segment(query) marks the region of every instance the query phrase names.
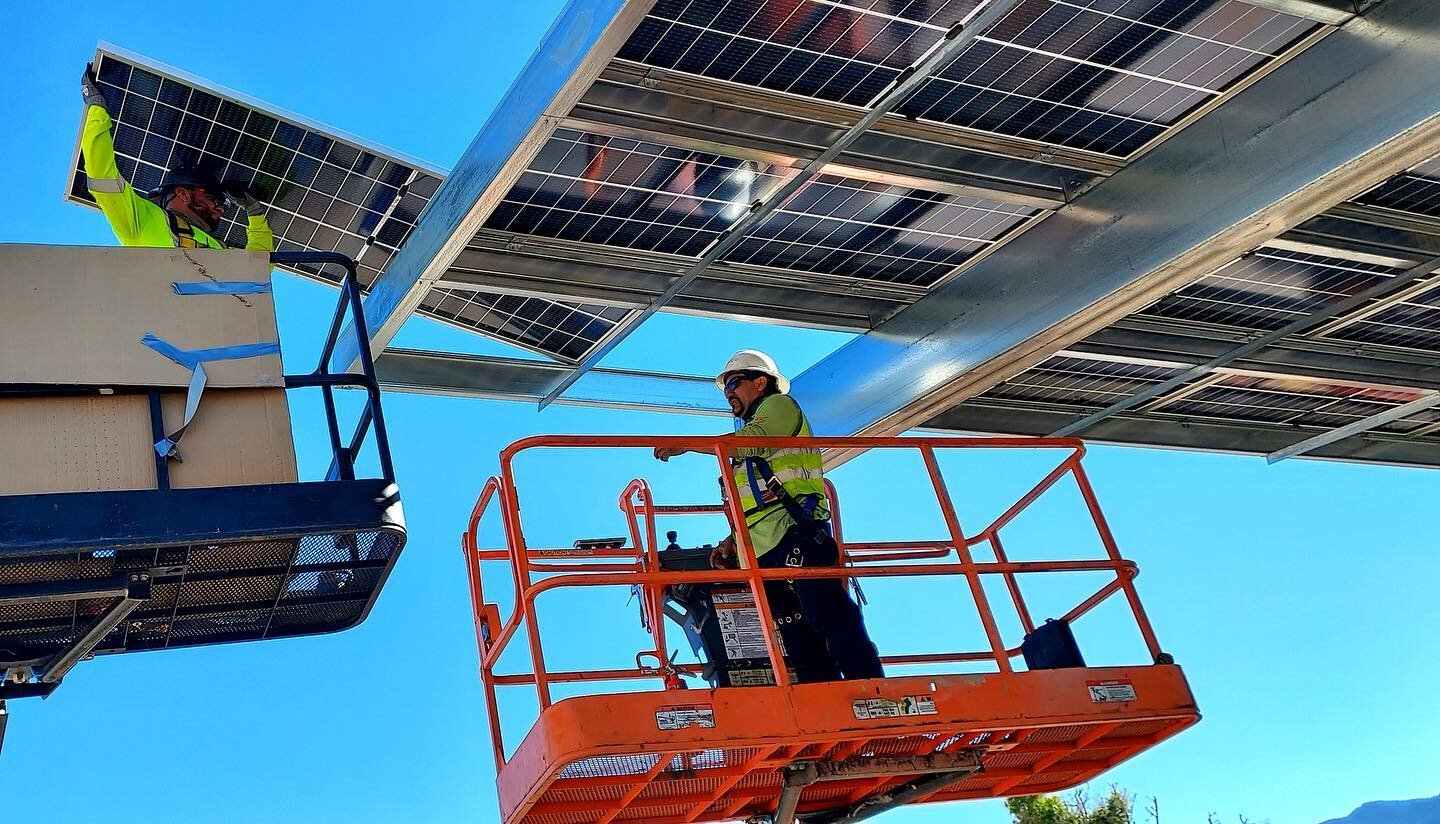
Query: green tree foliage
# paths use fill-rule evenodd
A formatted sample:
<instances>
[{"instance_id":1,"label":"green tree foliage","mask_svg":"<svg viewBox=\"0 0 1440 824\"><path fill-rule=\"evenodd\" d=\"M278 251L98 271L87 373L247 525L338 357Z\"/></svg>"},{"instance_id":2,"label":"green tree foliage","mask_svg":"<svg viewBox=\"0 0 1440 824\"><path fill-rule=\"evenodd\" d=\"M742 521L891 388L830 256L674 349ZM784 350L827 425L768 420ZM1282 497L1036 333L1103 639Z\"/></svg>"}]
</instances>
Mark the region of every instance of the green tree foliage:
<instances>
[{"instance_id":1,"label":"green tree foliage","mask_svg":"<svg viewBox=\"0 0 1440 824\"><path fill-rule=\"evenodd\" d=\"M1140 813L1135 812L1134 798L1113 786L1099 803L1092 803L1083 787L1065 798L1050 795L1014 797L1005 800L1014 824L1161 824L1159 799L1151 797ZM1268 820L1259 823L1240 814L1238 824L1269 824ZM1225 824L1214 812L1207 817L1207 824Z\"/></svg>"},{"instance_id":2,"label":"green tree foliage","mask_svg":"<svg viewBox=\"0 0 1440 824\"><path fill-rule=\"evenodd\" d=\"M1083 790L1078 790L1067 799L1054 796L1038 796L1014 797L1006 800L1006 806L1016 824L1132 824L1132 799L1117 788L1112 787L1108 795L1097 804L1092 804Z\"/></svg>"}]
</instances>

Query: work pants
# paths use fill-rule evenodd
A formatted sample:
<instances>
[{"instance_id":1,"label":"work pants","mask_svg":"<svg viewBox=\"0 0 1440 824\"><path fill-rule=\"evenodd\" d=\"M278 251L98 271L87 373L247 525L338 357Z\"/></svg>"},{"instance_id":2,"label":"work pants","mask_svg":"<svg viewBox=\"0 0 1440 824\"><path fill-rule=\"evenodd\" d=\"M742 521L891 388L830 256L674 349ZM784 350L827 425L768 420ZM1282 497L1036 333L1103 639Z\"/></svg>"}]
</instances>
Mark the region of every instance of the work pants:
<instances>
[{"instance_id":1,"label":"work pants","mask_svg":"<svg viewBox=\"0 0 1440 824\"><path fill-rule=\"evenodd\" d=\"M796 669L796 680L800 683L884 677L876 649L864 626L860 609L850 597L839 577L765 581L765 590L772 614L789 657ZM784 567L839 567L838 546L823 526L796 525L789 530L776 547L760 556L758 566L769 569Z\"/></svg>"}]
</instances>

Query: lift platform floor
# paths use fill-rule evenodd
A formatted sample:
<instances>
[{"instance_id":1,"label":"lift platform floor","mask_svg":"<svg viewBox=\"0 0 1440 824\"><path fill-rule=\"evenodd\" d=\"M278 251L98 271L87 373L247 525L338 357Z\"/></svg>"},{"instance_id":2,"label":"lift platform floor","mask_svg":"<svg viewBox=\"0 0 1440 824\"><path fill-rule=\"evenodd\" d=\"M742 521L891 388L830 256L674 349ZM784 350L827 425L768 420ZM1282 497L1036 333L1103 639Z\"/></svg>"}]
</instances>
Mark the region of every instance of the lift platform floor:
<instances>
[{"instance_id":1,"label":"lift platform floor","mask_svg":"<svg viewBox=\"0 0 1440 824\"><path fill-rule=\"evenodd\" d=\"M393 484L379 479L188 490L155 490L0 497L0 666L45 666L89 633L94 644L84 654L105 654L341 631L364 620L406 541L403 518ZM127 581L138 575L147 582L146 596L108 627L100 623L127 594Z\"/></svg>"},{"instance_id":2,"label":"lift platform floor","mask_svg":"<svg viewBox=\"0 0 1440 824\"><path fill-rule=\"evenodd\" d=\"M782 789L784 767L802 761L861 763L868 758L973 752L983 767L918 799L930 802L1055 792L1078 785L1197 722L1200 716L1179 666L1056 669L1004 674L926 676L777 687L676 690L569 698L548 707L499 775L500 800L506 824L592 824L615 821L710 822L773 814ZM809 784L799 797L800 816L845 807L928 776L901 773L872 777L845 777Z\"/></svg>"}]
</instances>

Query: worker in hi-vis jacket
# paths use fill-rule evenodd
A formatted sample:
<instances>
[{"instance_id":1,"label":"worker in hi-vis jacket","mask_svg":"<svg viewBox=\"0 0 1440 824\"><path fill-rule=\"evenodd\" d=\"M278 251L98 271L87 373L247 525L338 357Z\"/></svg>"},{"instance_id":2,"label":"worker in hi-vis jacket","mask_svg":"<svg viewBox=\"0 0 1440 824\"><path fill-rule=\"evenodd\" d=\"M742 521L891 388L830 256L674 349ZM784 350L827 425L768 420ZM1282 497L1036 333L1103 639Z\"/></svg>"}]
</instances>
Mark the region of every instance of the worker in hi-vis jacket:
<instances>
[{"instance_id":1,"label":"worker in hi-vis jacket","mask_svg":"<svg viewBox=\"0 0 1440 824\"><path fill-rule=\"evenodd\" d=\"M211 171L185 163L168 169L159 188L145 197L121 176L115 160L111 119L105 97L91 67L87 65L82 77L82 93L86 107L81 146L88 189L124 246L228 248L216 235L228 199L246 213L247 250L274 251L274 235L264 215L265 207L252 188L222 184Z\"/></svg>"},{"instance_id":2,"label":"worker in hi-vis jacket","mask_svg":"<svg viewBox=\"0 0 1440 824\"><path fill-rule=\"evenodd\" d=\"M839 567L838 547L829 530L830 509L824 486L821 455L815 448L785 448L743 447L732 450L731 465L750 542L760 567ZM865 629L860 611L839 577L765 581L766 597L799 682L884 677L878 654ZM789 384L770 356L755 350L743 350L734 354L716 380L734 415L744 423L734 437L810 437L810 426L797 402L788 393ZM734 568L736 561L734 534L723 540L710 559L716 568ZM695 450L658 447L654 456L662 461Z\"/></svg>"}]
</instances>

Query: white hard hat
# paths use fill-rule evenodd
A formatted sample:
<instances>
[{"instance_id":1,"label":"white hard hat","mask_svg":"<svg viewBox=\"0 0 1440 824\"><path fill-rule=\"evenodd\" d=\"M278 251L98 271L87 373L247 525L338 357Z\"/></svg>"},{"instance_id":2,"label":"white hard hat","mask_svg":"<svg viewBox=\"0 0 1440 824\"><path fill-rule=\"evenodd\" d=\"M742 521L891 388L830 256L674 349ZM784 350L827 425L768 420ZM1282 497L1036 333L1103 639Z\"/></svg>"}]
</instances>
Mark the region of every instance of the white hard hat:
<instances>
[{"instance_id":1,"label":"white hard hat","mask_svg":"<svg viewBox=\"0 0 1440 824\"><path fill-rule=\"evenodd\" d=\"M773 359L769 355L757 350L747 349L738 351L729 359L724 368L716 377L716 385L723 391L725 387L725 376L739 372L757 372L770 376L781 394L789 391L789 381L779 371Z\"/></svg>"}]
</instances>

